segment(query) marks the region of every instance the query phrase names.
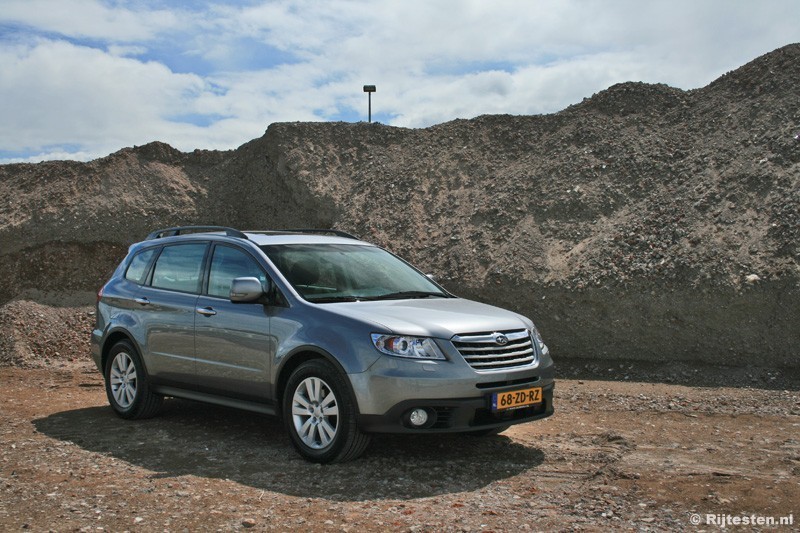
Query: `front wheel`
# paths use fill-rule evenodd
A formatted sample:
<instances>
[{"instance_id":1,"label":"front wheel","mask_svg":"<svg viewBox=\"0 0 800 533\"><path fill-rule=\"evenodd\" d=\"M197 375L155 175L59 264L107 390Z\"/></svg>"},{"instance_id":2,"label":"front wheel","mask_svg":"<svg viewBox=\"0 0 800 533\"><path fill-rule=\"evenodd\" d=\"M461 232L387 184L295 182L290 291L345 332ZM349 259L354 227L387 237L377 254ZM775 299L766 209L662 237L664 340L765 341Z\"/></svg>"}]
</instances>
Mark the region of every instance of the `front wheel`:
<instances>
[{"instance_id":1,"label":"front wheel","mask_svg":"<svg viewBox=\"0 0 800 533\"><path fill-rule=\"evenodd\" d=\"M303 457L312 462L323 463L343 462L355 459L361 455L370 442L370 436L363 433L358 429L356 421L356 407L343 376L333 365L323 360L311 360L300 365L290 376L284 393L283 404L283 415L287 430L295 447Z\"/></svg>"},{"instance_id":2,"label":"front wheel","mask_svg":"<svg viewBox=\"0 0 800 533\"><path fill-rule=\"evenodd\" d=\"M110 404L118 416L128 419L148 418L154 416L162 406L163 396L153 393L150 388L141 359L137 351L129 341L124 340L114 344L109 353L104 374L107 396Z\"/></svg>"}]
</instances>

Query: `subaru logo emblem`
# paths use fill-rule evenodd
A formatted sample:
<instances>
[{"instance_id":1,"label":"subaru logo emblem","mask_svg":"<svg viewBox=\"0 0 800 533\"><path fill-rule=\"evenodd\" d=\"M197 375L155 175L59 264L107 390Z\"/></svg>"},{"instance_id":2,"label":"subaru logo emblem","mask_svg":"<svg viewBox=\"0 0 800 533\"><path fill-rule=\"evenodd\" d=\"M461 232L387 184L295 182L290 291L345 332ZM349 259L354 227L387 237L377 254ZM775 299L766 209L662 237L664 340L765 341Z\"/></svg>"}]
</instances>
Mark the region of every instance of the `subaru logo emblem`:
<instances>
[{"instance_id":1,"label":"subaru logo emblem","mask_svg":"<svg viewBox=\"0 0 800 533\"><path fill-rule=\"evenodd\" d=\"M506 345L509 341L507 337L505 335L501 334L496 334L494 339L497 345L503 346Z\"/></svg>"}]
</instances>

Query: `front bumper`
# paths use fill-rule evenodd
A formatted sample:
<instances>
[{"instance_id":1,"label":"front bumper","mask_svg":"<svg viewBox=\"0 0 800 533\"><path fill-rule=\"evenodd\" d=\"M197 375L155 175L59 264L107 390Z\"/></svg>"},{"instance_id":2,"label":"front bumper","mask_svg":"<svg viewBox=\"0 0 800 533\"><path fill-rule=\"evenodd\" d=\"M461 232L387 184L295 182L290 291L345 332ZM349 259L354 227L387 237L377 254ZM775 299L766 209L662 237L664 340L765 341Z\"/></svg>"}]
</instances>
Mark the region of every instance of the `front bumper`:
<instances>
[{"instance_id":1,"label":"front bumper","mask_svg":"<svg viewBox=\"0 0 800 533\"><path fill-rule=\"evenodd\" d=\"M480 431L544 418L553 414L554 365L546 352L536 365L492 372L477 372L464 361L454 357L447 361L421 362L387 356L380 359L366 372L348 375L358 406L360 428L367 432L410 433ZM491 394L524 389L541 386L543 402L532 406L511 410L493 412L491 408ZM409 422L410 410L422 407L434 421L421 427L413 427Z\"/></svg>"},{"instance_id":2,"label":"front bumper","mask_svg":"<svg viewBox=\"0 0 800 533\"><path fill-rule=\"evenodd\" d=\"M523 386L542 386L543 392L541 403L517 409L495 412L491 411L491 392L482 397L444 400L440 399L422 399L408 400L398 403L382 415L360 415L358 419L359 426L362 431L376 433L450 433L487 430L541 419L552 415L554 411L553 402L554 383L550 381L547 385L535 382ZM408 413L415 408L424 408L432 418L429 424L421 428L413 428L408 422ZM491 391L502 392L521 388L518 386Z\"/></svg>"}]
</instances>

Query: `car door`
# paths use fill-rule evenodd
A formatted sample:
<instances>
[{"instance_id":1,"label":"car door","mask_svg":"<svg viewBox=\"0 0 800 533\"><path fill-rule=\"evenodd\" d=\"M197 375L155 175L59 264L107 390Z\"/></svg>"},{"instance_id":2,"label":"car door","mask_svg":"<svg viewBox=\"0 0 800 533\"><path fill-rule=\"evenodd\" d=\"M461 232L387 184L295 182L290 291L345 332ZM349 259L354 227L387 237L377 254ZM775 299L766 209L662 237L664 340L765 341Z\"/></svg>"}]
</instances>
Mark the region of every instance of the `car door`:
<instances>
[{"instance_id":1,"label":"car door","mask_svg":"<svg viewBox=\"0 0 800 533\"><path fill-rule=\"evenodd\" d=\"M238 277L257 277L266 287L267 275L252 255L240 247L224 244L216 244L213 249L208 269L206 292L198 298L196 305L195 333L197 386L200 391L255 401L263 401L269 398L272 390L269 375L270 368L275 346L270 334L270 322L266 307L261 303L232 303L229 297L231 282Z\"/></svg>"},{"instance_id":2,"label":"car door","mask_svg":"<svg viewBox=\"0 0 800 533\"><path fill-rule=\"evenodd\" d=\"M195 351L194 328L197 300L202 284L202 275L204 262L209 242L192 242L164 246L157 258L147 283L137 292L134 305L138 305L141 311L137 314L146 338L144 353L145 365L151 381L156 384L183 387L193 387L195 379Z\"/></svg>"}]
</instances>

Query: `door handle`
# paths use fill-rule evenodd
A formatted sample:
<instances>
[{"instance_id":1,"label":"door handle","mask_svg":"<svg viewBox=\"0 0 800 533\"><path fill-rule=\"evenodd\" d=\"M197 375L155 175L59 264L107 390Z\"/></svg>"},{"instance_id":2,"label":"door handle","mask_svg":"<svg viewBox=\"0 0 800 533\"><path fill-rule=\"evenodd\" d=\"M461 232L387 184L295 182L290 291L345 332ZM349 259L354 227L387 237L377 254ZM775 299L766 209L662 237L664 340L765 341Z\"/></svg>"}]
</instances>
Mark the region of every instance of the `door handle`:
<instances>
[{"instance_id":1,"label":"door handle","mask_svg":"<svg viewBox=\"0 0 800 533\"><path fill-rule=\"evenodd\" d=\"M146 305L150 304L150 302L148 298L144 297L139 297L134 299L135 302L142 305Z\"/></svg>"},{"instance_id":2,"label":"door handle","mask_svg":"<svg viewBox=\"0 0 800 533\"><path fill-rule=\"evenodd\" d=\"M209 307L204 307L206 308L196 308L196 312L202 315L207 316L212 316L217 314L216 311Z\"/></svg>"}]
</instances>

